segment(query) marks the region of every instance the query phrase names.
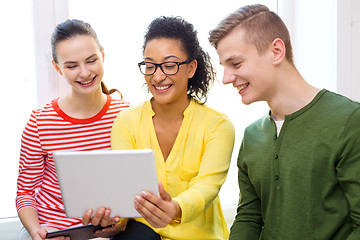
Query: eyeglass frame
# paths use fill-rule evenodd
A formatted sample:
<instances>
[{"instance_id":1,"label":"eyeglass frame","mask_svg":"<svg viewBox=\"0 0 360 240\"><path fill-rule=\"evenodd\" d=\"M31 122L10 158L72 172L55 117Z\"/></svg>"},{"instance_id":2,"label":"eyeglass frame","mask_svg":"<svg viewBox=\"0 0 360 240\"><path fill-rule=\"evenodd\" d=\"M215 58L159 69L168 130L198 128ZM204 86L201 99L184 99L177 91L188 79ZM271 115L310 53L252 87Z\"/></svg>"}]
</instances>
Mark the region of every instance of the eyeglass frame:
<instances>
[{"instance_id":1,"label":"eyeglass frame","mask_svg":"<svg viewBox=\"0 0 360 240\"><path fill-rule=\"evenodd\" d=\"M181 65L192 63L190 62L193 60L189 59L188 60L181 62L169 61L157 64L158 63L147 62L143 61L139 63L138 64L139 69L142 74L146 76L149 76L155 74L155 71L156 73L158 67L160 68L162 72L166 75L176 75L179 71ZM176 73L169 74L165 73L162 67L163 64L167 64L165 63L173 63L177 65L178 67ZM150 74L146 74L141 71L141 65L145 65L145 63L150 63L154 65L155 67L154 72Z\"/></svg>"}]
</instances>

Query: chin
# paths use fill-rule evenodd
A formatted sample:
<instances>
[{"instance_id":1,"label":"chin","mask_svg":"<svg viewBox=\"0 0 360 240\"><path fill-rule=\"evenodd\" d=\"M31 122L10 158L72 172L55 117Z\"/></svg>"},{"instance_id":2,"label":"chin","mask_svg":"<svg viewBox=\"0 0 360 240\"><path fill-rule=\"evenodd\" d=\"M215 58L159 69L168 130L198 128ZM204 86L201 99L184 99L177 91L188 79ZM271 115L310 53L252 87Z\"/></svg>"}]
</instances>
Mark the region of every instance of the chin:
<instances>
[{"instance_id":1,"label":"chin","mask_svg":"<svg viewBox=\"0 0 360 240\"><path fill-rule=\"evenodd\" d=\"M254 102L246 98L242 97L242 103L246 105L249 105L250 104Z\"/></svg>"},{"instance_id":2,"label":"chin","mask_svg":"<svg viewBox=\"0 0 360 240\"><path fill-rule=\"evenodd\" d=\"M169 99L165 98L166 97L161 97L153 95L153 96L155 100L158 104L168 104L170 102Z\"/></svg>"}]
</instances>

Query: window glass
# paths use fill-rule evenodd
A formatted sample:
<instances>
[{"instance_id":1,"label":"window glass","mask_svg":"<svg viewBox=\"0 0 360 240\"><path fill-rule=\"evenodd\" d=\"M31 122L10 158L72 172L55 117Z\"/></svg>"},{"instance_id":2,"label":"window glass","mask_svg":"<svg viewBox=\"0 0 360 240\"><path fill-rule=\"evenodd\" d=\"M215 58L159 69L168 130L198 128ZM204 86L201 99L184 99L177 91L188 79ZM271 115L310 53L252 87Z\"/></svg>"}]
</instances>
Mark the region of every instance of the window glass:
<instances>
[{"instance_id":1,"label":"window glass","mask_svg":"<svg viewBox=\"0 0 360 240\"><path fill-rule=\"evenodd\" d=\"M198 33L200 43L209 53L218 72L218 80L211 90L207 104L211 107L228 115L236 126L236 141L231 165L228 177L220 193L222 205L233 205L237 203L239 193L238 189L236 160L244 129L249 124L265 114L268 108L265 103L256 103L249 106L242 105L241 98L231 85L225 86L221 83L222 77L222 70L218 64L219 60L215 50L208 44L208 32L216 26L222 18L244 5L264 2L271 10L276 11L278 5L276 0L251 1L247 0L227 0L225 4L201 1L187 0L169 2L168 0L146 1L127 1L109 0L105 1L91 0L69 0L69 12L70 18L77 18L90 23L98 34L99 39L105 50L105 69L104 82L111 88L115 87L123 93L124 99L128 100L134 105L147 100L150 96L143 87L145 82L143 76L139 71L137 63L142 61L142 48L144 32L151 21L158 16L180 16L194 25Z\"/></svg>"},{"instance_id":2,"label":"window glass","mask_svg":"<svg viewBox=\"0 0 360 240\"><path fill-rule=\"evenodd\" d=\"M0 126L1 137L0 140L0 150L1 154L0 161L0 190L1 194L0 201L0 218L16 216L15 200L16 194L16 183L18 171L20 143L22 132L32 110L36 104L36 90L34 74L34 53L33 30L31 10L31 1L25 0L14 0L10 1L0 1L0 8L3 14L0 14L0 28L2 32L0 43L2 54L0 60L2 84L2 92L0 95L0 105L1 109Z\"/></svg>"}]
</instances>

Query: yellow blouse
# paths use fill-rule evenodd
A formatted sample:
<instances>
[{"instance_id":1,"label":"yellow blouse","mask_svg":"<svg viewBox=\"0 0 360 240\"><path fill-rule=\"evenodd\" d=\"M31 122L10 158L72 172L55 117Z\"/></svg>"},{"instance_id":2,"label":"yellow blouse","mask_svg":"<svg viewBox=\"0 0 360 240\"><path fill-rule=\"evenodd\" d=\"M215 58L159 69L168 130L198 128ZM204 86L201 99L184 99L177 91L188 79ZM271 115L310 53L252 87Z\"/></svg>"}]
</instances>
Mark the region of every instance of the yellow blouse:
<instances>
[{"instance_id":1,"label":"yellow blouse","mask_svg":"<svg viewBox=\"0 0 360 240\"><path fill-rule=\"evenodd\" d=\"M218 194L226 178L230 163L234 143L235 133L234 126L227 116L191 99L189 106L184 110L184 118L178 134L169 156L165 162L157 139L152 119L155 114L152 109L150 100L132 109L122 110L114 122L111 135L111 141L112 149L153 149L155 153L158 181L162 183L165 189L180 206L182 211L182 216L179 223L173 223L163 228L153 229L164 239L228 239L229 233L222 211ZM145 219L141 218L136 220L150 226Z\"/></svg>"}]
</instances>

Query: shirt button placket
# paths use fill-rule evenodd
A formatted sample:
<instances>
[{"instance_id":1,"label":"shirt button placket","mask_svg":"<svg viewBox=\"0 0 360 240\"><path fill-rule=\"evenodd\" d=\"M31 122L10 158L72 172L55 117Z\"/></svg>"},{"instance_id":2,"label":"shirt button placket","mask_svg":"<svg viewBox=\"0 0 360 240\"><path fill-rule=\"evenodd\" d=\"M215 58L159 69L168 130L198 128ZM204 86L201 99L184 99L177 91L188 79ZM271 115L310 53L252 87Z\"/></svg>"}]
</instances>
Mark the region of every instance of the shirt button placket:
<instances>
[{"instance_id":1,"label":"shirt button placket","mask_svg":"<svg viewBox=\"0 0 360 240\"><path fill-rule=\"evenodd\" d=\"M278 167L276 169L276 170L274 178L276 182L276 188L279 189L280 187L279 177L280 178L279 176ZM276 162L276 166L277 166L279 166L279 163L277 161L279 157L279 156L280 155L276 154L275 153L274 158Z\"/></svg>"},{"instance_id":2,"label":"shirt button placket","mask_svg":"<svg viewBox=\"0 0 360 240\"><path fill-rule=\"evenodd\" d=\"M275 174L275 180L279 180L279 176L277 172ZM274 160L277 160L279 156L277 155L279 154L275 154L274 158L276 159ZM278 163L277 164L278 166Z\"/></svg>"}]
</instances>

